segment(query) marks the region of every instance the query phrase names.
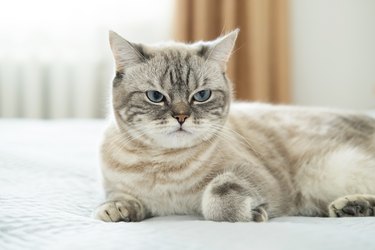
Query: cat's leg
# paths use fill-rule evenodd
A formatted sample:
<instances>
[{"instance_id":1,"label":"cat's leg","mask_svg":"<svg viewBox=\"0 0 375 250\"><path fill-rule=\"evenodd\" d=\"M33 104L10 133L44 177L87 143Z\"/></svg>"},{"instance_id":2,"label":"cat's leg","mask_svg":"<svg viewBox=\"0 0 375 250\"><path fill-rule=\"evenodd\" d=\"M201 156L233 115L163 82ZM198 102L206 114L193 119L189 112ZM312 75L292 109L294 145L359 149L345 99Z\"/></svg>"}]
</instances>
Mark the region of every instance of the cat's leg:
<instances>
[{"instance_id":1,"label":"cat's leg","mask_svg":"<svg viewBox=\"0 0 375 250\"><path fill-rule=\"evenodd\" d=\"M202 209L203 215L207 220L220 221L228 221L232 222L243 221L255 221L259 222L268 220L268 215L266 211L266 206L256 193L256 190L251 190L249 183L244 180L239 178L233 172L227 172L216 177L208 184L204 192L202 200Z\"/></svg>"},{"instance_id":2,"label":"cat's leg","mask_svg":"<svg viewBox=\"0 0 375 250\"><path fill-rule=\"evenodd\" d=\"M132 196L125 194L120 194L122 195L108 196L109 200L102 204L96 209L94 213L94 217L100 220L107 222L117 222L121 221L128 222L135 222L143 220L146 216L145 206L138 200Z\"/></svg>"},{"instance_id":3,"label":"cat's leg","mask_svg":"<svg viewBox=\"0 0 375 250\"><path fill-rule=\"evenodd\" d=\"M370 216L375 216L374 211L375 213L375 195L365 195L360 194L356 195L350 195L338 198L329 205L329 217L349 217Z\"/></svg>"}]
</instances>

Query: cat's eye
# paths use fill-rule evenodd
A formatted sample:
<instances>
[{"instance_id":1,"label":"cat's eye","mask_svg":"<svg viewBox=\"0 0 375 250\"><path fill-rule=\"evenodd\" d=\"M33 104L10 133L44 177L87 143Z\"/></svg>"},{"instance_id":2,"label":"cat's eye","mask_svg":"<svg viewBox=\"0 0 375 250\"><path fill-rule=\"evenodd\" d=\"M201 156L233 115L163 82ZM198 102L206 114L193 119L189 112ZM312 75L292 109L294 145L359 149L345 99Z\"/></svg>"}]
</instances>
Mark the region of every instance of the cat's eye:
<instances>
[{"instance_id":1,"label":"cat's eye","mask_svg":"<svg viewBox=\"0 0 375 250\"><path fill-rule=\"evenodd\" d=\"M211 90L202 90L198 92L193 95L193 99L196 101L201 102L203 102L209 99L211 95Z\"/></svg>"},{"instance_id":2,"label":"cat's eye","mask_svg":"<svg viewBox=\"0 0 375 250\"><path fill-rule=\"evenodd\" d=\"M147 90L146 95L150 101L157 103L162 102L164 99L164 95L161 93L157 91L153 90L149 91L148 92Z\"/></svg>"}]
</instances>

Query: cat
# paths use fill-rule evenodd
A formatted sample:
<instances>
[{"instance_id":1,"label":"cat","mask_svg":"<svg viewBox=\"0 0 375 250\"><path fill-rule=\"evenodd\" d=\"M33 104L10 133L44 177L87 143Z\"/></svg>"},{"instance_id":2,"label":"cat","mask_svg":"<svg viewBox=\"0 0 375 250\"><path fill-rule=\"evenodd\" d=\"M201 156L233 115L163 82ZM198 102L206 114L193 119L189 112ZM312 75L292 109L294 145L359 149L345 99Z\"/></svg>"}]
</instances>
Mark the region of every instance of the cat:
<instances>
[{"instance_id":1,"label":"cat","mask_svg":"<svg viewBox=\"0 0 375 250\"><path fill-rule=\"evenodd\" d=\"M110 43L117 68L112 90L113 118L105 132L101 148L101 160L103 183L107 201L99 206L94 213L95 217L106 222L135 222L154 216L177 215L197 215L213 221L245 222L249 221L262 222L274 217L299 215L340 217L349 216L373 216L375 204L375 120L363 114L326 109L308 108L255 103L232 103L232 85L226 74L226 65L234 46L239 30L237 29L213 41L188 44L174 42L154 46L131 43L114 32L110 32Z\"/></svg>"}]
</instances>

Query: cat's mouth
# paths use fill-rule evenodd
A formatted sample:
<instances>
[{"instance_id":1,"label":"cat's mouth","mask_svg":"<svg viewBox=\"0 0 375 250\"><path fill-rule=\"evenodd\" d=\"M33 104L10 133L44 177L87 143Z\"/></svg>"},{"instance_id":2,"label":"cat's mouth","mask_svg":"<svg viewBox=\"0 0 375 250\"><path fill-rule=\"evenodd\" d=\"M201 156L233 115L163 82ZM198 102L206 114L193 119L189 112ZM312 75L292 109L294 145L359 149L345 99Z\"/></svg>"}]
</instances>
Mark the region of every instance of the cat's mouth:
<instances>
[{"instance_id":1,"label":"cat's mouth","mask_svg":"<svg viewBox=\"0 0 375 250\"><path fill-rule=\"evenodd\" d=\"M179 128L168 133L168 135L179 135L188 134L192 134L191 132L181 127L179 127Z\"/></svg>"}]
</instances>

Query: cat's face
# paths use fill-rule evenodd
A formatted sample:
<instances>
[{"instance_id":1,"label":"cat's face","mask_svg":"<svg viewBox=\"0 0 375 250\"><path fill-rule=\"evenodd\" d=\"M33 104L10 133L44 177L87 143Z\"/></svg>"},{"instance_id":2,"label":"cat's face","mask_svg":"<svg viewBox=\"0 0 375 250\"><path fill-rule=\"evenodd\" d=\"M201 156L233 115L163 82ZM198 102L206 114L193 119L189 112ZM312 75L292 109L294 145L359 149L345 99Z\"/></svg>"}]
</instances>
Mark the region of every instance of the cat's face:
<instances>
[{"instance_id":1,"label":"cat's face","mask_svg":"<svg viewBox=\"0 0 375 250\"><path fill-rule=\"evenodd\" d=\"M211 139L215 134L225 123L229 109L231 94L230 84L225 74L225 66L234 44L238 31L236 31L213 42L188 45L180 44L173 44L156 47L147 46L129 43L113 32L110 36L111 45L116 61L117 72L113 84L113 105L116 119L118 124L131 135L132 139L137 138L142 139L147 143L166 148L175 148L190 147Z\"/></svg>"}]
</instances>

